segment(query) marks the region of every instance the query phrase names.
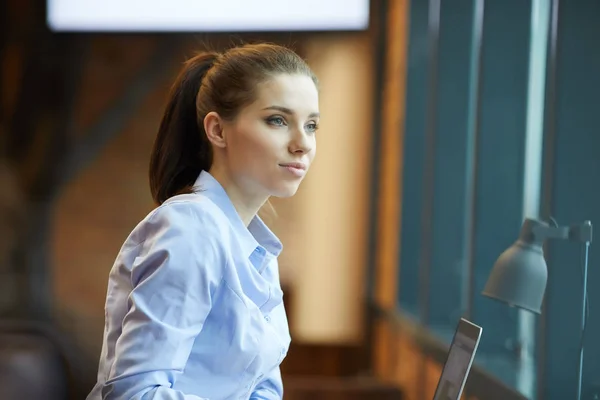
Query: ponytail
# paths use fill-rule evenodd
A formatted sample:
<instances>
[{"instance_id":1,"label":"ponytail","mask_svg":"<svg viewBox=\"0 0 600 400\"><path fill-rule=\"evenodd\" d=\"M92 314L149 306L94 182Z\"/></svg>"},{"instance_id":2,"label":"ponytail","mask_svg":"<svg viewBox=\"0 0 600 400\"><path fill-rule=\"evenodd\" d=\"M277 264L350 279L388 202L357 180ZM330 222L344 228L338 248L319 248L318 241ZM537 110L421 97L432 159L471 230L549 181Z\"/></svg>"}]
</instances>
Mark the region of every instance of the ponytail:
<instances>
[{"instance_id":1,"label":"ponytail","mask_svg":"<svg viewBox=\"0 0 600 400\"><path fill-rule=\"evenodd\" d=\"M202 121L197 114L196 98L201 87L202 82L207 72L213 65L217 57L217 53L202 53L188 60L171 89L166 107L153 148L150 161L149 174L150 189L153 199L157 204L161 204L174 195L191 192L193 184L202 170L208 171L212 163L212 149L204 131Z\"/></svg>"}]
</instances>

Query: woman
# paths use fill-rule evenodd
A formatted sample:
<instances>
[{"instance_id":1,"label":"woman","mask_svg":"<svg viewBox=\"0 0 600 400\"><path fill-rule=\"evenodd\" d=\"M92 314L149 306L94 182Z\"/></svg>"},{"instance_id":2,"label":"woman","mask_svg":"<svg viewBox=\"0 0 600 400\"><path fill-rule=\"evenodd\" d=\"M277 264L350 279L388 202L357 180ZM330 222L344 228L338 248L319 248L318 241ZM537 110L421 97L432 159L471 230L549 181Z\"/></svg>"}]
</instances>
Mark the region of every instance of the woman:
<instances>
[{"instance_id":1,"label":"woman","mask_svg":"<svg viewBox=\"0 0 600 400\"><path fill-rule=\"evenodd\" d=\"M256 214L270 196L285 197L294 195L314 159L319 116L317 79L304 61L291 50L276 45L258 44L233 48L222 54L208 53L198 55L188 61L173 86L150 160L150 188L154 199L159 205L133 231L125 242L110 273L106 304L106 322L97 383L87 399L199 400L204 399L282 399L283 391L279 366L288 351L290 339L279 280L277 258L282 248L280 242Z\"/></svg>"}]
</instances>

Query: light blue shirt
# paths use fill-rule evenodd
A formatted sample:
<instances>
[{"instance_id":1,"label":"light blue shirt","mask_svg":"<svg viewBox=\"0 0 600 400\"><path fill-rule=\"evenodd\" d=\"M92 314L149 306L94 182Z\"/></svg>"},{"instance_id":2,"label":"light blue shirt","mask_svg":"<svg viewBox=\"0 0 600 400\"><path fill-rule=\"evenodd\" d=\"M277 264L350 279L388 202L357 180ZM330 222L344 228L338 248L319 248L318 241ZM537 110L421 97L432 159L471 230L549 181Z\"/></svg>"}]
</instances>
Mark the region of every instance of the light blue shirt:
<instances>
[{"instance_id":1,"label":"light blue shirt","mask_svg":"<svg viewBox=\"0 0 600 400\"><path fill-rule=\"evenodd\" d=\"M133 231L125 242L110 273L105 308L105 327L97 382L87 400L112 399L163 400L282 399L283 391L279 366L289 349L290 337L279 279L277 258L282 248L281 242L257 216L246 228L223 188L209 173L203 171L196 181L197 193L175 196L151 212Z\"/></svg>"}]
</instances>

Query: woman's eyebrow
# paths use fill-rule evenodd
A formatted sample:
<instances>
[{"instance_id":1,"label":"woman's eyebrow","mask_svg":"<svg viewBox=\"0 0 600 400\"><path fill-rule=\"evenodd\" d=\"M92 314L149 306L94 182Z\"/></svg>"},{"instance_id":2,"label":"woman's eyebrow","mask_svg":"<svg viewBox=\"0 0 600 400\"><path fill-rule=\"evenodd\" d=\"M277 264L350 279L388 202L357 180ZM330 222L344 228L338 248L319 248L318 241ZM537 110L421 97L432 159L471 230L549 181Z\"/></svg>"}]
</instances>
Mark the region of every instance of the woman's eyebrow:
<instances>
[{"instance_id":1,"label":"woman's eyebrow","mask_svg":"<svg viewBox=\"0 0 600 400\"><path fill-rule=\"evenodd\" d=\"M294 111L289 108L281 106L276 105L272 105L265 108L262 110L275 110L283 113L289 115L295 115ZM320 117L320 113L318 112L314 112L310 114L309 113L309 118L315 118Z\"/></svg>"}]
</instances>

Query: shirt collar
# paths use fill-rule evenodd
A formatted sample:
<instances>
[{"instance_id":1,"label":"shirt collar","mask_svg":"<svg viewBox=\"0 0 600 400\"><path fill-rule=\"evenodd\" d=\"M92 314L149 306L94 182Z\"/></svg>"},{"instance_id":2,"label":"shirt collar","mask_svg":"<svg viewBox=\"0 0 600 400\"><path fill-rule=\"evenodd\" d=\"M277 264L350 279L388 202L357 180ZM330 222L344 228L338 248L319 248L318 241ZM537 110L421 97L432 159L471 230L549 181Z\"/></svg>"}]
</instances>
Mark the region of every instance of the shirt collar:
<instances>
[{"instance_id":1,"label":"shirt collar","mask_svg":"<svg viewBox=\"0 0 600 400\"><path fill-rule=\"evenodd\" d=\"M248 227L245 226L235 208L221 184L207 171L202 171L195 182L194 186L194 190L199 192L210 200L221 209L230 222L233 228L241 239L242 245L247 257L249 257L255 252L262 252L264 257L264 250L277 257L282 250L282 244L275 234L267 227L260 217L256 216L252 219Z\"/></svg>"}]
</instances>

